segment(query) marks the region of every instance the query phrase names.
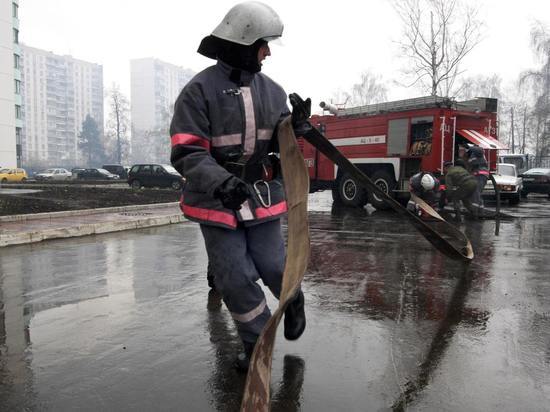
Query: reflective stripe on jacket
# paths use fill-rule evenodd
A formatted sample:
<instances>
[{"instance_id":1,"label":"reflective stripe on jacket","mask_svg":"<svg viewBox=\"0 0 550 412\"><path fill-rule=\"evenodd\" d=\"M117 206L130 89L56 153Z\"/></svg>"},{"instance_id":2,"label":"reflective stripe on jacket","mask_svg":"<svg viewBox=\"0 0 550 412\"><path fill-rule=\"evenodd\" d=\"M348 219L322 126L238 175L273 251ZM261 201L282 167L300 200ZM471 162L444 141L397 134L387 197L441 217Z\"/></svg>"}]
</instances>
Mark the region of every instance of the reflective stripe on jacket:
<instances>
[{"instance_id":1,"label":"reflective stripe on jacket","mask_svg":"<svg viewBox=\"0 0 550 412\"><path fill-rule=\"evenodd\" d=\"M181 202L181 208L187 218L202 223L232 228L237 226L237 214L232 210L224 208L220 200L214 197L214 190L233 175L222 166L227 161L245 160L250 164L267 162L267 154L278 150L276 129L281 119L289 114L284 90L267 76L261 73L252 74L234 69L219 60L216 65L210 67L195 76L183 89L176 102L170 130L172 147L171 160L173 166L187 179ZM252 196L249 202L252 218L244 223L250 225L276 218L285 213L287 209L282 182L277 179L268 182L270 203L266 184L257 185L257 191L250 185Z\"/></svg>"}]
</instances>

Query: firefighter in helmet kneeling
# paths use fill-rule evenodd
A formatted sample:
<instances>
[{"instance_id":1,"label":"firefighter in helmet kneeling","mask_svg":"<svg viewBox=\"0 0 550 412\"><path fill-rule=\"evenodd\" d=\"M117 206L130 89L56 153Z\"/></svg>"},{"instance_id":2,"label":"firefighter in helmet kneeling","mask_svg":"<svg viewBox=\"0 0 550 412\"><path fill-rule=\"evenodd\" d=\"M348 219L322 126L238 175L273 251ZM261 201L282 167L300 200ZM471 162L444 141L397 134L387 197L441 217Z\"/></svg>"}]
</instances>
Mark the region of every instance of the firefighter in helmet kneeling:
<instances>
[{"instance_id":1,"label":"firefighter in helmet kneeling","mask_svg":"<svg viewBox=\"0 0 550 412\"><path fill-rule=\"evenodd\" d=\"M428 172L419 172L411 177L409 183L409 191L435 209L438 205L440 194L440 182L434 175ZM407 205L407 209L421 217L428 217L429 215L424 212L417 203L410 199Z\"/></svg>"}]
</instances>

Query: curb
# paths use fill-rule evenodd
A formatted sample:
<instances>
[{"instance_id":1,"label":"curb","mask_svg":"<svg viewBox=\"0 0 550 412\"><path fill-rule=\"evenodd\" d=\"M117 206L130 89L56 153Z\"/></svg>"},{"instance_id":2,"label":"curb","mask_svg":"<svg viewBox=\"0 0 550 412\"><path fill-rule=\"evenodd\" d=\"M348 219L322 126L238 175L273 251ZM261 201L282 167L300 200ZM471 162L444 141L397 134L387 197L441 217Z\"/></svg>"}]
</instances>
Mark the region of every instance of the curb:
<instances>
[{"instance_id":1,"label":"curb","mask_svg":"<svg viewBox=\"0 0 550 412\"><path fill-rule=\"evenodd\" d=\"M108 233L174 224L188 222L188 221L179 210L176 214L169 214L162 216L157 216L141 217L135 220L129 221L115 221L88 223L79 224L65 227L48 228L37 231L0 234L0 248L15 245L27 244L40 242L46 240L67 238ZM141 205L73 211L45 213L33 215L20 215L6 216L3 218L12 218L0 220L14 222L36 219L46 219L73 216L109 213L116 213L135 210L144 210L170 206L177 206L178 202L148 205Z\"/></svg>"},{"instance_id":2,"label":"curb","mask_svg":"<svg viewBox=\"0 0 550 412\"><path fill-rule=\"evenodd\" d=\"M49 219L61 217L77 216L98 214L105 213L113 213L129 211L140 209L152 209L160 207L174 206L180 204L177 202L171 202L167 203L160 203L140 205L121 206L104 208L88 209L84 209L67 211L51 212L31 214L22 214L16 215L0 216L0 222L9 222L24 221L38 219Z\"/></svg>"},{"instance_id":3,"label":"curb","mask_svg":"<svg viewBox=\"0 0 550 412\"><path fill-rule=\"evenodd\" d=\"M187 220L181 215L178 216L170 215L161 217L153 217L131 222L116 222L102 223L86 224L72 227L51 229L46 229L42 231L0 235L0 248L8 246L35 243L51 239L57 239L109 233L128 230L145 228L185 222Z\"/></svg>"}]
</instances>

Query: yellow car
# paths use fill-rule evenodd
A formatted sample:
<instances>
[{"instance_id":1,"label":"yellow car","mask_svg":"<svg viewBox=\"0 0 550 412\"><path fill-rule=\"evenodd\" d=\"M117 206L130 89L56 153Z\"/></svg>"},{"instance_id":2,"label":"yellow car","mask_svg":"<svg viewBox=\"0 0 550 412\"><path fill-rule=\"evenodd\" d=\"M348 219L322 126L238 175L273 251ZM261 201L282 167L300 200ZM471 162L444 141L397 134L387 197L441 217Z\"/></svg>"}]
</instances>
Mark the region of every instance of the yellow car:
<instances>
[{"instance_id":1,"label":"yellow car","mask_svg":"<svg viewBox=\"0 0 550 412\"><path fill-rule=\"evenodd\" d=\"M11 168L9 169L0 169L0 183L13 182L23 182L27 180L27 175L25 170L20 168Z\"/></svg>"}]
</instances>

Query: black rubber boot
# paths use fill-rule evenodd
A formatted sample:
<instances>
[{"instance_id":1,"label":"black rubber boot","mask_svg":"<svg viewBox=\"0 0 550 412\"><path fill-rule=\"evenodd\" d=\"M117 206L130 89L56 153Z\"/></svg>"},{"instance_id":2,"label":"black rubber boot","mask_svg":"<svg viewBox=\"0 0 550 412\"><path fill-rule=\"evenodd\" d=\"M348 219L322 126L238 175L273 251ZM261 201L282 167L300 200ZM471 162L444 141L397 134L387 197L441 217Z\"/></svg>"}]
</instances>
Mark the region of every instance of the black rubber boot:
<instances>
[{"instance_id":1,"label":"black rubber boot","mask_svg":"<svg viewBox=\"0 0 550 412\"><path fill-rule=\"evenodd\" d=\"M297 340L301 336L305 329L306 324L306 320L304 306L305 301L303 292L300 290L294 300L287 307L285 312L284 327L284 335L287 340Z\"/></svg>"},{"instance_id":2,"label":"black rubber boot","mask_svg":"<svg viewBox=\"0 0 550 412\"><path fill-rule=\"evenodd\" d=\"M255 342L243 342L244 352L239 353L234 363L234 367L240 372L246 373L248 370L250 362L255 346Z\"/></svg>"},{"instance_id":3,"label":"black rubber boot","mask_svg":"<svg viewBox=\"0 0 550 412\"><path fill-rule=\"evenodd\" d=\"M208 274L207 275L207 279L208 285L211 289L215 291L216 289L214 281L214 277L212 275Z\"/></svg>"}]
</instances>

